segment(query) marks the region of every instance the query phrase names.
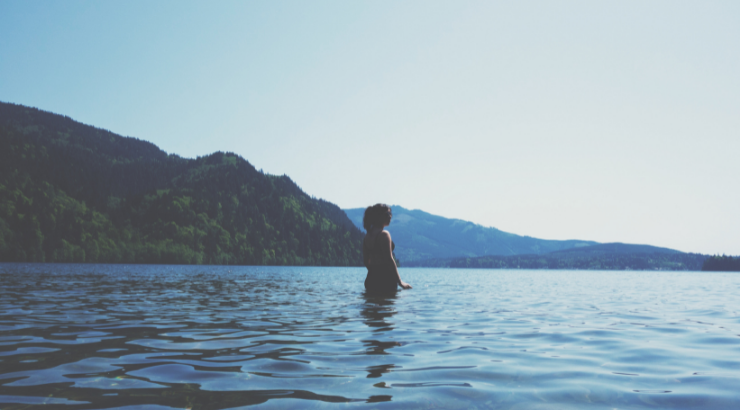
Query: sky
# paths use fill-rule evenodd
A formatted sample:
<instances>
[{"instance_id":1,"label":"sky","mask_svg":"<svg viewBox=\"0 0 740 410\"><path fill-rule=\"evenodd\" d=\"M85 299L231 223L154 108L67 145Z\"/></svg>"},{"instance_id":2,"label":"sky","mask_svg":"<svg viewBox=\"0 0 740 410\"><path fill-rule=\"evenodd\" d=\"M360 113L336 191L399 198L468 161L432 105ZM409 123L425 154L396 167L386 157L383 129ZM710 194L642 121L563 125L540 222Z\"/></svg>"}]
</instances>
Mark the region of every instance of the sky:
<instances>
[{"instance_id":1,"label":"sky","mask_svg":"<svg viewBox=\"0 0 740 410\"><path fill-rule=\"evenodd\" d=\"M266 173L290 176L306 193L349 209L383 202L544 239L573 239L648 244L692 252L740 255L740 1L351 1L37 1L1 0L0 5L0 101L21 104L69 116L78 121L154 143L167 152L193 158L217 151L235 152Z\"/></svg>"}]
</instances>

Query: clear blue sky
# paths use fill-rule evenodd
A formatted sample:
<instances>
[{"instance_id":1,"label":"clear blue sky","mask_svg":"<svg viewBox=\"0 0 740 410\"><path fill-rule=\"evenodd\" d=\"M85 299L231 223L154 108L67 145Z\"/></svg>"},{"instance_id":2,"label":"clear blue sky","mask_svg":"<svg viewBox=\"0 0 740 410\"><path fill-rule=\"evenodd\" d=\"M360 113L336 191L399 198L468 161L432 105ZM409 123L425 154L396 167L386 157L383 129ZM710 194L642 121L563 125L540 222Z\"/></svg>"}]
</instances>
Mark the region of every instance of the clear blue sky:
<instances>
[{"instance_id":1,"label":"clear blue sky","mask_svg":"<svg viewBox=\"0 0 740 410\"><path fill-rule=\"evenodd\" d=\"M0 6L0 101L18 103L66 115L81 122L153 142L168 152L191 158L220 150L236 152L265 172L288 175L308 193L347 208L384 202L467 220L519 234L552 239L583 239L653 244L691 252L740 254L740 1L516 1L330 1L0 1Z\"/></svg>"}]
</instances>

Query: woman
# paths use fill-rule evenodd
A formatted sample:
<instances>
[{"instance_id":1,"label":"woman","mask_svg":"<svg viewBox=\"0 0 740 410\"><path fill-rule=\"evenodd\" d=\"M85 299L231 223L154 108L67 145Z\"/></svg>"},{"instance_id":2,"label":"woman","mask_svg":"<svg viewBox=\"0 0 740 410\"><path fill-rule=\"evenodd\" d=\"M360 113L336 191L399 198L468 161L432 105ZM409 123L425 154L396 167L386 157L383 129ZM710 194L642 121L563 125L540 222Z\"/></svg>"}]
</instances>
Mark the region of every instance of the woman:
<instances>
[{"instance_id":1,"label":"woman","mask_svg":"<svg viewBox=\"0 0 740 410\"><path fill-rule=\"evenodd\" d=\"M365 287L368 292L375 293L391 292L397 290L397 284L404 289L412 289L410 285L401 280L392 252L395 247L388 232L383 229L390 224L392 216L391 208L384 204L377 204L366 208L363 219L363 225L367 232L363 242L363 259L368 272L365 282Z\"/></svg>"}]
</instances>

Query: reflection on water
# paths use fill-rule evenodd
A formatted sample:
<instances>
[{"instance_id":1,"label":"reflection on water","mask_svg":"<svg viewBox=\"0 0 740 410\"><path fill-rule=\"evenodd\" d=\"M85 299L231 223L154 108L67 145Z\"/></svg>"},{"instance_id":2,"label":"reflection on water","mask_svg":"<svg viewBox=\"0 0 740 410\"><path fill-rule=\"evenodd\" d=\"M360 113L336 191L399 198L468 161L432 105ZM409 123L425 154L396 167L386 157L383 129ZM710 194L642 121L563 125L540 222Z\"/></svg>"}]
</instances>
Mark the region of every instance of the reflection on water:
<instances>
[{"instance_id":1,"label":"reflection on water","mask_svg":"<svg viewBox=\"0 0 740 410\"><path fill-rule=\"evenodd\" d=\"M397 292L380 296L364 293L363 296L365 302L360 313L364 319L364 323L371 329L372 333L368 339L363 341L367 345L366 354L370 355L381 354L388 354L385 350L401 345L396 341L385 341L377 340L373 336L381 336L393 330L393 323L389 321L395 313L394 304ZM381 373L386 373L395 366L391 364L368 367L369 377L380 377Z\"/></svg>"},{"instance_id":2,"label":"reflection on water","mask_svg":"<svg viewBox=\"0 0 740 410\"><path fill-rule=\"evenodd\" d=\"M116 265L0 265L0 271L0 402L3 409L49 408L82 409L117 408L329 408L356 406L375 408L606 408L674 408L679 409L740 408L740 304L736 297L740 288L740 275L728 273L637 272L493 271L405 269L403 274L416 288L383 297L364 294L362 268L211 267Z\"/></svg>"},{"instance_id":3,"label":"reflection on water","mask_svg":"<svg viewBox=\"0 0 740 410\"><path fill-rule=\"evenodd\" d=\"M364 319L364 323L371 329L372 333L367 340L363 340L367 347L366 352L367 355L387 355L386 350L401 345L396 341L385 341L377 340L377 338L393 330L393 323L389 321L396 312L394 308L394 302L398 292L393 292L392 294L380 295L376 295L365 293L363 295L365 302L360 313ZM380 378L384 373L388 373L393 369L397 367L391 363L378 365L369 366L365 369L368 373L367 378ZM391 396L383 396L382 400L378 399L373 401L390 401ZM388 387L383 384L374 387Z\"/></svg>"}]
</instances>

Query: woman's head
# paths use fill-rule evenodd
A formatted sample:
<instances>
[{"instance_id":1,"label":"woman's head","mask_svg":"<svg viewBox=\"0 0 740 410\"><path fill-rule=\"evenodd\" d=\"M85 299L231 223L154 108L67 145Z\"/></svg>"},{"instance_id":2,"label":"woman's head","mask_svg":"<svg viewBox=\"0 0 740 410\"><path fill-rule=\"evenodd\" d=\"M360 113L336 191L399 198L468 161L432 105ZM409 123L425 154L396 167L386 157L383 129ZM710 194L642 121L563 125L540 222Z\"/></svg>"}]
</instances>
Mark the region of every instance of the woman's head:
<instances>
[{"instance_id":1,"label":"woman's head","mask_svg":"<svg viewBox=\"0 0 740 410\"><path fill-rule=\"evenodd\" d=\"M390 223L392 216L391 208L387 205L379 203L366 208L363 219L363 225L366 231L369 231L374 228L382 227Z\"/></svg>"}]
</instances>

